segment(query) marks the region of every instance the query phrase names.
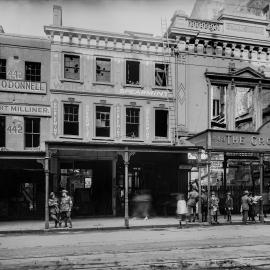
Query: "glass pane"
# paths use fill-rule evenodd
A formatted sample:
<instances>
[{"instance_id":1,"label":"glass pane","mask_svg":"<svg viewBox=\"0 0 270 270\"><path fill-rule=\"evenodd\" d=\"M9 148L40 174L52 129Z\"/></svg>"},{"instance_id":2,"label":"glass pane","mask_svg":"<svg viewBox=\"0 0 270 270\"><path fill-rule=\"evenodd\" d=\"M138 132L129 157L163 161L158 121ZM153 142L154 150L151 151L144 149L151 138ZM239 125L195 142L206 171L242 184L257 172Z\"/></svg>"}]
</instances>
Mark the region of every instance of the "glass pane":
<instances>
[{"instance_id":1,"label":"glass pane","mask_svg":"<svg viewBox=\"0 0 270 270\"><path fill-rule=\"evenodd\" d=\"M263 89L262 94L262 102L263 118L263 123L265 123L270 120L270 89Z\"/></svg>"},{"instance_id":2,"label":"glass pane","mask_svg":"<svg viewBox=\"0 0 270 270\"><path fill-rule=\"evenodd\" d=\"M25 132L28 133L32 133L33 131L32 119L30 118L25 118Z\"/></svg>"},{"instance_id":3,"label":"glass pane","mask_svg":"<svg viewBox=\"0 0 270 270\"><path fill-rule=\"evenodd\" d=\"M32 134L25 134L25 147L32 147Z\"/></svg>"},{"instance_id":4,"label":"glass pane","mask_svg":"<svg viewBox=\"0 0 270 270\"><path fill-rule=\"evenodd\" d=\"M34 134L33 137L33 147L39 147L40 143L40 135L38 134Z\"/></svg>"},{"instance_id":5,"label":"glass pane","mask_svg":"<svg viewBox=\"0 0 270 270\"><path fill-rule=\"evenodd\" d=\"M167 137L168 127L168 111L164 110L156 110L155 113L155 136L158 137Z\"/></svg>"},{"instance_id":6,"label":"glass pane","mask_svg":"<svg viewBox=\"0 0 270 270\"><path fill-rule=\"evenodd\" d=\"M110 82L110 75L111 67L111 63L110 59L106 59L98 58L96 60L96 81L109 82Z\"/></svg>"}]
</instances>

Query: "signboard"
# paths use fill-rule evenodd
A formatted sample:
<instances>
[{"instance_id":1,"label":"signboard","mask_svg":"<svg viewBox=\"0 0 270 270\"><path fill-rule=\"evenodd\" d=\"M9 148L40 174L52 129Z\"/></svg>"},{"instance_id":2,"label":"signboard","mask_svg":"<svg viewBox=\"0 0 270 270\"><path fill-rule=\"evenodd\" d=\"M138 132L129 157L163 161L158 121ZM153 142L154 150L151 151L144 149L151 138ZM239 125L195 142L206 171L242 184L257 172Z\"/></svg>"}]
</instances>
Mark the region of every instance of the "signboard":
<instances>
[{"instance_id":1,"label":"signboard","mask_svg":"<svg viewBox=\"0 0 270 270\"><path fill-rule=\"evenodd\" d=\"M46 94L46 83L44 82L32 82L28 81L12 80L0 80L0 91L17 92L31 93L40 94Z\"/></svg>"},{"instance_id":2,"label":"signboard","mask_svg":"<svg viewBox=\"0 0 270 270\"><path fill-rule=\"evenodd\" d=\"M26 115L37 116L50 117L51 115L51 108L50 106L42 105L31 105L11 104L6 104L0 103L0 114L17 115Z\"/></svg>"},{"instance_id":3,"label":"signboard","mask_svg":"<svg viewBox=\"0 0 270 270\"><path fill-rule=\"evenodd\" d=\"M149 90L133 89L120 89L120 94L132 95L139 96L146 96L162 98L168 98L168 91L166 90L155 90L153 91Z\"/></svg>"}]
</instances>

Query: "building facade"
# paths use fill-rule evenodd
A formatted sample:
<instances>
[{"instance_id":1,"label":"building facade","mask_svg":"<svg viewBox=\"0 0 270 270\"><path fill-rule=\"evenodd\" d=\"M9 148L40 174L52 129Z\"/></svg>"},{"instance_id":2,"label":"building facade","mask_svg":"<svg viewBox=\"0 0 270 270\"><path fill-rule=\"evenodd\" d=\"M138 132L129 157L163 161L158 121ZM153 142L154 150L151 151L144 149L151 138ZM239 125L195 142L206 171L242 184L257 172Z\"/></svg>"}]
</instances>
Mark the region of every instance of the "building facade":
<instances>
[{"instance_id":1,"label":"building facade","mask_svg":"<svg viewBox=\"0 0 270 270\"><path fill-rule=\"evenodd\" d=\"M0 48L0 180L0 219L35 218L42 217L44 214L45 189L44 182L44 172L45 142L47 139L51 114L50 100L48 96L48 91L50 76L50 42L45 38L23 36L7 34L2 31L0 34L1 41Z\"/></svg>"}]
</instances>

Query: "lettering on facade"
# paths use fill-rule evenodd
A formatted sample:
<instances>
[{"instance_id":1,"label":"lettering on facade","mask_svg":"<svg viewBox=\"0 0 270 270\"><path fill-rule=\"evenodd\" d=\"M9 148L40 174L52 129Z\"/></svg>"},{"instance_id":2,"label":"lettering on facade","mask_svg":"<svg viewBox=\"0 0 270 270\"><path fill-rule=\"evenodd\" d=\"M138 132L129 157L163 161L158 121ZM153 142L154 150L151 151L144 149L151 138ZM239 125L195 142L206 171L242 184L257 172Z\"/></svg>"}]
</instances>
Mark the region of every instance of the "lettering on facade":
<instances>
[{"instance_id":1,"label":"lettering on facade","mask_svg":"<svg viewBox=\"0 0 270 270\"><path fill-rule=\"evenodd\" d=\"M56 138L58 134L58 102L59 101L55 100L53 102L53 136Z\"/></svg>"},{"instance_id":2,"label":"lettering on facade","mask_svg":"<svg viewBox=\"0 0 270 270\"><path fill-rule=\"evenodd\" d=\"M0 114L19 115L27 115L42 116L47 117L51 116L51 110L50 106L40 105L25 105L5 104L1 104L0 102Z\"/></svg>"},{"instance_id":3,"label":"lettering on facade","mask_svg":"<svg viewBox=\"0 0 270 270\"><path fill-rule=\"evenodd\" d=\"M147 142L150 138L150 110L147 106L145 114L145 128L146 140Z\"/></svg>"},{"instance_id":4,"label":"lettering on facade","mask_svg":"<svg viewBox=\"0 0 270 270\"><path fill-rule=\"evenodd\" d=\"M147 90L142 90L136 89L138 90L132 89L120 89L120 94L132 95L141 96L145 96L158 97L167 98L168 96L168 94L166 90L157 90L153 91Z\"/></svg>"},{"instance_id":5,"label":"lettering on facade","mask_svg":"<svg viewBox=\"0 0 270 270\"><path fill-rule=\"evenodd\" d=\"M117 104L116 107L116 137L118 140L121 136L121 108L120 104Z\"/></svg>"},{"instance_id":6,"label":"lettering on facade","mask_svg":"<svg viewBox=\"0 0 270 270\"><path fill-rule=\"evenodd\" d=\"M7 126L6 131L7 129L7 134L16 134L14 135L22 134L23 132L23 122L19 120L15 119Z\"/></svg>"},{"instance_id":7,"label":"lettering on facade","mask_svg":"<svg viewBox=\"0 0 270 270\"><path fill-rule=\"evenodd\" d=\"M10 80L0 80L0 91L17 92L35 93L39 93L46 94L46 83L44 82L32 82L28 81Z\"/></svg>"},{"instance_id":8,"label":"lettering on facade","mask_svg":"<svg viewBox=\"0 0 270 270\"><path fill-rule=\"evenodd\" d=\"M250 33L258 34L263 35L264 33L264 28L262 27L252 26L240 24L228 23L226 25L226 29L228 30L241 32Z\"/></svg>"},{"instance_id":9,"label":"lettering on facade","mask_svg":"<svg viewBox=\"0 0 270 270\"><path fill-rule=\"evenodd\" d=\"M87 103L85 107L86 112L84 113L86 113L85 116L86 134L86 138L89 138L90 136L90 123L89 110L89 106Z\"/></svg>"}]
</instances>

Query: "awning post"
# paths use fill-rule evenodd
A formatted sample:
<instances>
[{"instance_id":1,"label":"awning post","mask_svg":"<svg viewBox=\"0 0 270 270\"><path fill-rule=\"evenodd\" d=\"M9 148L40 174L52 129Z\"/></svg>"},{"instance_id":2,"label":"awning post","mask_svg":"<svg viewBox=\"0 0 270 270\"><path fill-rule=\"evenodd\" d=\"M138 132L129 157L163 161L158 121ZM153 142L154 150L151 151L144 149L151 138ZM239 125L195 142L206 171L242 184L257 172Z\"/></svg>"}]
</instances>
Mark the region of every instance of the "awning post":
<instances>
[{"instance_id":1,"label":"awning post","mask_svg":"<svg viewBox=\"0 0 270 270\"><path fill-rule=\"evenodd\" d=\"M263 172L264 168L263 159L264 158L263 154L260 154L260 196L262 196L262 199L260 203L260 210L259 219L261 223L264 223L264 219L263 206Z\"/></svg>"},{"instance_id":2,"label":"awning post","mask_svg":"<svg viewBox=\"0 0 270 270\"><path fill-rule=\"evenodd\" d=\"M201 150L199 150L198 153L198 181L199 195L198 208L198 212L199 222L202 222L202 208L201 201L202 203L201 196Z\"/></svg>"},{"instance_id":3,"label":"awning post","mask_svg":"<svg viewBox=\"0 0 270 270\"><path fill-rule=\"evenodd\" d=\"M128 184L128 172L129 158L129 154L127 148L126 148L124 153L124 157L125 175L125 214L124 218L125 222L125 227L128 228L129 228L129 206L128 193L129 189Z\"/></svg>"},{"instance_id":4,"label":"awning post","mask_svg":"<svg viewBox=\"0 0 270 270\"><path fill-rule=\"evenodd\" d=\"M208 179L207 184L207 188L208 204L208 213L207 211L208 217L208 222L211 223L210 205L210 195L211 191L210 188L211 184L210 186L211 176L211 151L208 151L208 156L207 167Z\"/></svg>"},{"instance_id":5,"label":"awning post","mask_svg":"<svg viewBox=\"0 0 270 270\"><path fill-rule=\"evenodd\" d=\"M49 155L48 150L46 145L45 162L44 166L45 176L45 229L49 229L49 209L48 205L49 189Z\"/></svg>"}]
</instances>

